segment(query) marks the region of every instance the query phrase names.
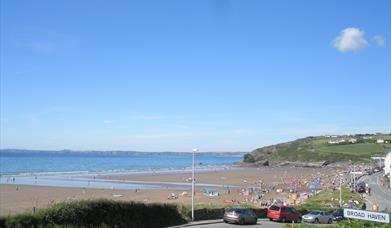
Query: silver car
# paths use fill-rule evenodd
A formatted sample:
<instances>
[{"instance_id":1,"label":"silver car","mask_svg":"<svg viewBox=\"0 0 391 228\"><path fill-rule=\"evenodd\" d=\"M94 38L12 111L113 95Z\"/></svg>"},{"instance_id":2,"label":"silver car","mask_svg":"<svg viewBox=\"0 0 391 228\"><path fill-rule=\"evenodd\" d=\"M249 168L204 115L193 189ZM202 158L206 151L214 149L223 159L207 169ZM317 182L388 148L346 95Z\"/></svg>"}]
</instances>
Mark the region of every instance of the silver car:
<instances>
[{"instance_id":1,"label":"silver car","mask_svg":"<svg viewBox=\"0 0 391 228\"><path fill-rule=\"evenodd\" d=\"M251 224L256 224L257 222L257 215L251 209L245 208L229 208L224 214L224 216L223 221L227 223L236 223L241 224L241 225L250 223Z\"/></svg>"},{"instance_id":2,"label":"silver car","mask_svg":"<svg viewBox=\"0 0 391 228\"><path fill-rule=\"evenodd\" d=\"M330 213L322 211L313 211L309 213L302 216L302 221L306 222L315 223L329 223L329 224L333 222L333 215Z\"/></svg>"}]
</instances>

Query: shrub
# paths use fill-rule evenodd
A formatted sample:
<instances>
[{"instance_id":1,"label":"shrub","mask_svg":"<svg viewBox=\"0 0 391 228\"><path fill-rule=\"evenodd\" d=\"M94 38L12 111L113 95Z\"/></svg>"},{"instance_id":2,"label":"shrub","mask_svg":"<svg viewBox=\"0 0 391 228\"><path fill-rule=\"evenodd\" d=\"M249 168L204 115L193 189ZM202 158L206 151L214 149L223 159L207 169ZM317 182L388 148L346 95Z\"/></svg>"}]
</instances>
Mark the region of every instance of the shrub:
<instances>
[{"instance_id":1,"label":"shrub","mask_svg":"<svg viewBox=\"0 0 391 228\"><path fill-rule=\"evenodd\" d=\"M178 211L176 205L160 204L147 204L131 202L106 200L87 200L75 202L56 204L47 209L40 209L36 214L27 213L17 214L17 215L5 217L5 226L8 227L131 227L160 227L177 225L186 223L185 219Z\"/></svg>"}]
</instances>

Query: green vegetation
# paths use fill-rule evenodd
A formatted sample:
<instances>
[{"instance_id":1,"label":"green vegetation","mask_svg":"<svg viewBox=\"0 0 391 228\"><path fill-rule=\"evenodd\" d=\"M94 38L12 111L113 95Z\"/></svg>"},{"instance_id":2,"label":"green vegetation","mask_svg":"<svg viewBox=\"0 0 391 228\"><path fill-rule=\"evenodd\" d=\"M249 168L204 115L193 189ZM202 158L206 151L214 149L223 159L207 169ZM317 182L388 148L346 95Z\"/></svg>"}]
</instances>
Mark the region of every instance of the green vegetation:
<instances>
[{"instance_id":1,"label":"green vegetation","mask_svg":"<svg viewBox=\"0 0 391 228\"><path fill-rule=\"evenodd\" d=\"M348 136L328 137L324 136L303 138L290 142L269 146L257 149L248 154L244 155L244 162L253 163L260 165L264 165L268 161L301 161L305 162L338 161L371 162L370 157L374 155L383 154L386 147L391 147L391 143L376 143L376 139L391 140L391 135L387 134L381 135L360 135Z\"/></svg>"},{"instance_id":2,"label":"green vegetation","mask_svg":"<svg viewBox=\"0 0 391 228\"><path fill-rule=\"evenodd\" d=\"M372 222L365 221L359 220L343 220L339 222L333 227L340 228L365 228L363 227L368 228L391 228L391 224L384 224Z\"/></svg>"},{"instance_id":3,"label":"green vegetation","mask_svg":"<svg viewBox=\"0 0 391 228\"><path fill-rule=\"evenodd\" d=\"M74 202L56 204L49 208L39 210L35 213L22 213L5 217L0 217L0 227L131 227L164 227L178 225L186 223L191 220L191 207L182 205L166 204L148 204L100 199L101 200L86 200ZM207 205L197 205L194 212L195 220L221 219L227 206ZM259 218L266 218L266 208L256 208L252 205L251 207Z\"/></svg>"},{"instance_id":4,"label":"green vegetation","mask_svg":"<svg viewBox=\"0 0 391 228\"><path fill-rule=\"evenodd\" d=\"M309 224L305 223L301 223L299 224L286 224L282 227L285 228L311 228L320 227L317 225ZM333 225L326 225L323 227L333 227Z\"/></svg>"},{"instance_id":5,"label":"green vegetation","mask_svg":"<svg viewBox=\"0 0 391 228\"><path fill-rule=\"evenodd\" d=\"M339 207L339 190L333 191L331 190L327 190L329 191L323 191L314 196L310 198L303 204L296 207L296 209L302 213L307 213L308 211L315 210L321 210L328 211L330 212L335 210L335 208ZM346 203L350 201L356 201L360 204L356 206L361 206L362 202L363 202L359 194L355 193L353 193L348 189L350 188L344 187L346 188L342 188L342 203Z\"/></svg>"},{"instance_id":6,"label":"green vegetation","mask_svg":"<svg viewBox=\"0 0 391 228\"><path fill-rule=\"evenodd\" d=\"M325 225L321 227L324 227L343 228L391 228L391 224L383 224L358 220L343 220L338 222L331 225ZM320 226L310 224L302 223L301 224L297 224L291 225L293 224L288 224L284 225L284 228L311 228L318 227Z\"/></svg>"},{"instance_id":7,"label":"green vegetation","mask_svg":"<svg viewBox=\"0 0 391 228\"><path fill-rule=\"evenodd\" d=\"M296 207L297 210L304 214L312 210L321 210L331 212L339 205L339 190L335 191L324 191L309 199L302 205ZM346 228L376 227L387 228L391 228L391 224L384 224L372 222L357 220L343 220L338 222L331 225L325 225L325 227ZM354 200L358 201L360 206L363 202L359 194L350 192L349 188L342 188L342 201L347 202L350 200ZM303 224L294 224L293 227L296 228L306 228L319 227L311 224L301 223ZM286 224L283 228L291 228L293 224ZM328 204L334 207L327 207Z\"/></svg>"},{"instance_id":8,"label":"green vegetation","mask_svg":"<svg viewBox=\"0 0 391 228\"><path fill-rule=\"evenodd\" d=\"M56 204L49 208L39 210L35 213L23 213L2 218L0 221L5 224L5 227L164 227L178 225L188 222L185 218L179 211L175 205L161 204L146 204L131 202L106 200L103 199L99 200L87 200L75 202Z\"/></svg>"}]
</instances>

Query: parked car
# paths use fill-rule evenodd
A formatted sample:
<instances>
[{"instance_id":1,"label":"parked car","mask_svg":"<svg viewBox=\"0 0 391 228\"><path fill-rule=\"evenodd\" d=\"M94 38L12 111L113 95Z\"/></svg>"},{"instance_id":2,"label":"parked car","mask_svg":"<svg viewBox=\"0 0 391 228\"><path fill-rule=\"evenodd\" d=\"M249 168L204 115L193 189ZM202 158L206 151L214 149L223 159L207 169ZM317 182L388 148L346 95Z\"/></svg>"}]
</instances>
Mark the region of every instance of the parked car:
<instances>
[{"instance_id":1,"label":"parked car","mask_svg":"<svg viewBox=\"0 0 391 228\"><path fill-rule=\"evenodd\" d=\"M246 224L256 224L257 222L257 216L253 210L246 208L231 208L227 210L226 210L224 214L224 219L223 217L224 222L229 223Z\"/></svg>"},{"instance_id":2,"label":"parked car","mask_svg":"<svg viewBox=\"0 0 391 228\"><path fill-rule=\"evenodd\" d=\"M370 169L366 170L366 171L368 175L371 175L375 172L371 169Z\"/></svg>"},{"instance_id":3,"label":"parked car","mask_svg":"<svg viewBox=\"0 0 391 228\"><path fill-rule=\"evenodd\" d=\"M271 221L280 221L284 223L286 222L290 222L294 221L296 223L300 223L302 219L301 214L297 212L294 208L280 205L273 205L269 207L267 212L267 216L270 220Z\"/></svg>"},{"instance_id":4,"label":"parked car","mask_svg":"<svg viewBox=\"0 0 391 228\"><path fill-rule=\"evenodd\" d=\"M303 221L313 223L332 223L333 219L333 215L330 213L322 211L311 211L313 212L309 212L309 213L302 216Z\"/></svg>"},{"instance_id":5,"label":"parked car","mask_svg":"<svg viewBox=\"0 0 391 228\"><path fill-rule=\"evenodd\" d=\"M365 187L365 183L363 182L359 182L356 186L356 192L361 193L365 193L365 189L366 191Z\"/></svg>"},{"instance_id":6,"label":"parked car","mask_svg":"<svg viewBox=\"0 0 391 228\"><path fill-rule=\"evenodd\" d=\"M335 221L338 221L344 219L344 217L343 208L340 208L338 209L332 213L333 217L334 222Z\"/></svg>"},{"instance_id":7,"label":"parked car","mask_svg":"<svg viewBox=\"0 0 391 228\"><path fill-rule=\"evenodd\" d=\"M375 167L373 170L374 174L375 173L382 171L382 167Z\"/></svg>"}]
</instances>

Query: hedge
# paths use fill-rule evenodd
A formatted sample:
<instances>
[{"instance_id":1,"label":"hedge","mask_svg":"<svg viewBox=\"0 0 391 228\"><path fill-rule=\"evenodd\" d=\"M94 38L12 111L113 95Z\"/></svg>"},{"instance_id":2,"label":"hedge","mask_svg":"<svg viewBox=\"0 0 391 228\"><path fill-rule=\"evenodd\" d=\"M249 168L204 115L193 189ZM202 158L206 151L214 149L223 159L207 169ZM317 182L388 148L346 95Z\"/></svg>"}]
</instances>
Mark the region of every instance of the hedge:
<instances>
[{"instance_id":1,"label":"hedge","mask_svg":"<svg viewBox=\"0 0 391 228\"><path fill-rule=\"evenodd\" d=\"M2 218L6 227L94 227L130 227L165 227L183 224L187 222L185 218L179 213L175 205L165 204L147 204L131 202L107 200L85 200L76 202L62 203L57 204L49 208L39 210L35 213L22 213Z\"/></svg>"},{"instance_id":2,"label":"hedge","mask_svg":"<svg viewBox=\"0 0 391 228\"><path fill-rule=\"evenodd\" d=\"M49 208L37 210L36 213L22 213L0 218L0 227L67 227L130 227L128 228L137 227L163 227L179 225L186 223L191 220L191 208L180 205L166 204L148 204L132 202L107 200L108 199L101 199L99 200L86 200L55 204ZM194 210L195 220L199 220L222 219L226 208L202 208ZM261 208L250 208L257 214L258 218L266 218L267 209Z\"/></svg>"}]
</instances>

